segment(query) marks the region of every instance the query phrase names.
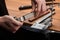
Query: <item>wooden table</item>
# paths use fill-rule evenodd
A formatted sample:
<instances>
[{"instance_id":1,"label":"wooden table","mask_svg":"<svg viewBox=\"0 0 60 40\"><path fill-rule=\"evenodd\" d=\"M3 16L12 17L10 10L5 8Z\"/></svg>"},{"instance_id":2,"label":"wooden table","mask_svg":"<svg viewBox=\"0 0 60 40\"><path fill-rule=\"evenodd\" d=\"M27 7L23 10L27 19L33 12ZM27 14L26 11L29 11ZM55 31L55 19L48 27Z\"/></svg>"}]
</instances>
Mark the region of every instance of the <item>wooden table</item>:
<instances>
[{"instance_id":1,"label":"wooden table","mask_svg":"<svg viewBox=\"0 0 60 40\"><path fill-rule=\"evenodd\" d=\"M49 29L51 29L55 30L60 31L60 7L59 9L57 5L55 8L56 10L56 14L51 18L53 18L52 20L53 26Z\"/></svg>"},{"instance_id":2,"label":"wooden table","mask_svg":"<svg viewBox=\"0 0 60 40\"><path fill-rule=\"evenodd\" d=\"M20 17L30 12L31 12L32 9L24 10L22 11L18 9L21 5L31 5L31 1L29 0L6 0L6 4L9 14L9 15L13 16ZM53 26L48 29L52 29L55 30L60 31L60 7L59 9L57 5L55 8L56 10L56 14L52 17L53 19L52 18L53 22L52 20ZM59 0L59 2L60 2L60 1Z\"/></svg>"}]
</instances>

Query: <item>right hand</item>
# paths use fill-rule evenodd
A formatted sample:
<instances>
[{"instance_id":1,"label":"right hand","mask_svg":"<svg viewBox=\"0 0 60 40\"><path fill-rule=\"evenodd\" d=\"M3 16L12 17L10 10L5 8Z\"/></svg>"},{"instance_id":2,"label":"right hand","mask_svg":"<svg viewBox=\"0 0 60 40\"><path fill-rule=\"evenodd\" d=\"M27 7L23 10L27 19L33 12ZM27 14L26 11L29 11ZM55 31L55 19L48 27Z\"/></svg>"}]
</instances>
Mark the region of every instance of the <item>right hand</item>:
<instances>
[{"instance_id":1,"label":"right hand","mask_svg":"<svg viewBox=\"0 0 60 40\"><path fill-rule=\"evenodd\" d=\"M11 16L4 16L0 17L0 26L8 30L8 31L12 31L10 32L14 33L24 24L21 22L16 20Z\"/></svg>"}]
</instances>

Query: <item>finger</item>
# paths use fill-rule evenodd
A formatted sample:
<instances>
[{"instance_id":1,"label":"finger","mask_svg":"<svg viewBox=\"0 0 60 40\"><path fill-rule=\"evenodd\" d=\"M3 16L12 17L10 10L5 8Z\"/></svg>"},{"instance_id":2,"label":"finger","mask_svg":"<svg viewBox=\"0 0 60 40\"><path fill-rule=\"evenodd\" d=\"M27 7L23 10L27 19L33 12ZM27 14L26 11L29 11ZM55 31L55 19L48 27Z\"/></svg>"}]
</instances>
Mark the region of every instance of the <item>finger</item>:
<instances>
[{"instance_id":1,"label":"finger","mask_svg":"<svg viewBox=\"0 0 60 40\"><path fill-rule=\"evenodd\" d=\"M5 21L9 20L13 23L17 25L20 25L21 23L13 18L14 17L6 15L4 16L3 17Z\"/></svg>"},{"instance_id":2,"label":"finger","mask_svg":"<svg viewBox=\"0 0 60 40\"><path fill-rule=\"evenodd\" d=\"M5 23L2 23L3 28L5 28L7 30L11 32L16 32L17 30L14 25L12 25L12 23L9 23L8 24L5 22ZM11 24L11 25L10 25Z\"/></svg>"},{"instance_id":3,"label":"finger","mask_svg":"<svg viewBox=\"0 0 60 40\"><path fill-rule=\"evenodd\" d=\"M7 30L11 30L10 29L5 23L1 23L1 26Z\"/></svg>"},{"instance_id":4,"label":"finger","mask_svg":"<svg viewBox=\"0 0 60 40\"><path fill-rule=\"evenodd\" d=\"M32 6L32 11L34 12L36 8L36 5L34 0L31 0Z\"/></svg>"},{"instance_id":5,"label":"finger","mask_svg":"<svg viewBox=\"0 0 60 40\"><path fill-rule=\"evenodd\" d=\"M41 7L41 3L39 3L37 4L37 8L36 17L40 16L38 15L41 14L41 9L42 11Z\"/></svg>"},{"instance_id":6,"label":"finger","mask_svg":"<svg viewBox=\"0 0 60 40\"><path fill-rule=\"evenodd\" d=\"M19 28L22 26L16 26L18 27L15 26L16 31L12 32L14 33L19 30Z\"/></svg>"},{"instance_id":7,"label":"finger","mask_svg":"<svg viewBox=\"0 0 60 40\"><path fill-rule=\"evenodd\" d=\"M4 23L2 23L2 27L7 30L11 32L17 31L11 28L7 25Z\"/></svg>"},{"instance_id":8,"label":"finger","mask_svg":"<svg viewBox=\"0 0 60 40\"><path fill-rule=\"evenodd\" d=\"M37 3L37 12L41 12L42 8L41 10L42 4L43 3Z\"/></svg>"},{"instance_id":9,"label":"finger","mask_svg":"<svg viewBox=\"0 0 60 40\"><path fill-rule=\"evenodd\" d=\"M15 30L16 32L22 25L19 26L15 25L10 21L8 22L6 22L6 26L7 24L9 28L10 26L10 28Z\"/></svg>"},{"instance_id":10,"label":"finger","mask_svg":"<svg viewBox=\"0 0 60 40\"><path fill-rule=\"evenodd\" d=\"M5 25L9 28L11 28L9 30L14 33L22 26L17 26L10 22L9 23L5 23Z\"/></svg>"},{"instance_id":11,"label":"finger","mask_svg":"<svg viewBox=\"0 0 60 40\"><path fill-rule=\"evenodd\" d=\"M23 24L23 23L16 20L12 17L10 17L10 20L13 24L18 25L18 26Z\"/></svg>"},{"instance_id":12,"label":"finger","mask_svg":"<svg viewBox=\"0 0 60 40\"><path fill-rule=\"evenodd\" d=\"M11 21L6 21L5 24L9 26L7 27L14 28L16 26L14 25L13 24Z\"/></svg>"},{"instance_id":13,"label":"finger","mask_svg":"<svg viewBox=\"0 0 60 40\"><path fill-rule=\"evenodd\" d=\"M42 3L42 10L43 12L47 10L46 2L44 0Z\"/></svg>"}]
</instances>

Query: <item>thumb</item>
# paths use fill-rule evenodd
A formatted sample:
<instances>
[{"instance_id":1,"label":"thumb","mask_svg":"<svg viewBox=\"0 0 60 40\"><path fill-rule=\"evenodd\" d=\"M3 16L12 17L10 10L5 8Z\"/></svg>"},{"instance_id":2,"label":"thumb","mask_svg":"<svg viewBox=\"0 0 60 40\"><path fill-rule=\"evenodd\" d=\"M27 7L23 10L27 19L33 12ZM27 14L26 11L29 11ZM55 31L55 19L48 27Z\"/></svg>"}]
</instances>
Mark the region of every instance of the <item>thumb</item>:
<instances>
[{"instance_id":1,"label":"thumb","mask_svg":"<svg viewBox=\"0 0 60 40\"><path fill-rule=\"evenodd\" d=\"M16 20L11 16L10 15L10 19L12 23L18 26L23 25L23 22L18 21Z\"/></svg>"}]
</instances>

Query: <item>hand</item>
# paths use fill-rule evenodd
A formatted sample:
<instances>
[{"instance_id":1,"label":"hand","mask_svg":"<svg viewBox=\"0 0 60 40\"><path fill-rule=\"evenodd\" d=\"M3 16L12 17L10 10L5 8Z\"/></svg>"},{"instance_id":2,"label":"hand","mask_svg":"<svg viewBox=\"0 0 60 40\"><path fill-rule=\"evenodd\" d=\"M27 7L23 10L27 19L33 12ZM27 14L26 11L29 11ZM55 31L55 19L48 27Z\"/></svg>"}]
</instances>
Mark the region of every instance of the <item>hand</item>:
<instances>
[{"instance_id":1,"label":"hand","mask_svg":"<svg viewBox=\"0 0 60 40\"><path fill-rule=\"evenodd\" d=\"M23 23L16 20L11 16L3 16L1 17L0 18L0 26L8 30L9 31L13 32L14 34L23 24Z\"/></svg>"},{"instance_id":2,"label":"hand","mask_svg":"<svg viewBox=\"0 0 60 40\"><path fill-rule=\"evenodd\" d=\"M36 13L35 17L36 17L40 16L43 12L47 10L46 4L45 0L31 0L32 6L32 11Z\"/></svg>"}]
</instances>

